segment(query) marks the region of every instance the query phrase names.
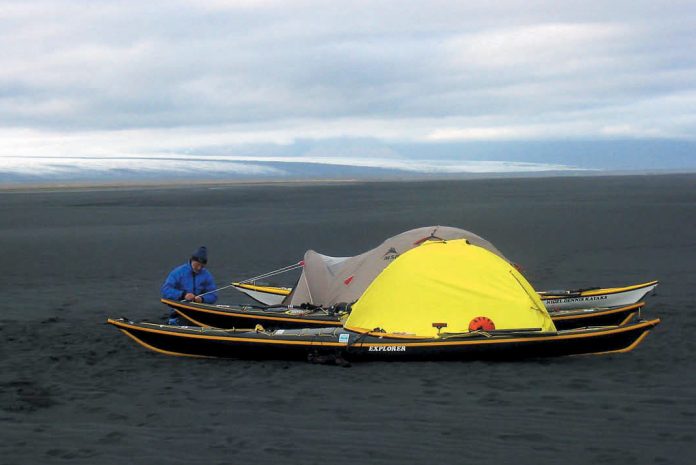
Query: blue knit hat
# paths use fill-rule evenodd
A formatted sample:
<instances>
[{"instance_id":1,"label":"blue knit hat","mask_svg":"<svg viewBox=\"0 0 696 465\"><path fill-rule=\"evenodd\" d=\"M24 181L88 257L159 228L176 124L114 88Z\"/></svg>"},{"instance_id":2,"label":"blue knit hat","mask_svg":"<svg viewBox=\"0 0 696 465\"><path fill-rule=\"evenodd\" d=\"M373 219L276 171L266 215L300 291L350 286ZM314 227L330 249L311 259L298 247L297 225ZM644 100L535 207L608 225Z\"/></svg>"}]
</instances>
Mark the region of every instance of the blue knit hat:
<instances>
[{"instance_id":1,"label":"blue knit hat","mask_svg":"<svg viewBox=\"0 0 696 465\"><path fill-rule=\"evenodd\" d=\"M193 253L191 259L201 263L203 264L207 264L207 247L205 246L201 246Z\"/></svg>"}]
</instances>

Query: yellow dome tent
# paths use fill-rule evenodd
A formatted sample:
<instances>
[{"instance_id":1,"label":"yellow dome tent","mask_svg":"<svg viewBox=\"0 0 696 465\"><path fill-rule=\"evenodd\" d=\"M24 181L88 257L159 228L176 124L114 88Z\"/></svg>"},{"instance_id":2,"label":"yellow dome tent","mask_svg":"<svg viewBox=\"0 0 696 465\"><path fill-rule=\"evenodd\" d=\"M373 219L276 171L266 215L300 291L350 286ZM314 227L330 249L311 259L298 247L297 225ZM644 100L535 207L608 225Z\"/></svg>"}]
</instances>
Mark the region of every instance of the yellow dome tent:
<instances>
[{"instance_id":1,"label":"yellow dome tent","mask_svg":"<svg viewBox=\"0 0 696 465\"><path fill-rule=\"evenodd\" d=\"M378 328L386 333L425 337L435 337L440 333L462 333L470 331L470 324L476 319L492 322L496 330L507 329L537 329L541 331L556 331L554 325L546 309L531 285L507 262L484 248L469 244L465 239L446 241L429 241L402 254L379 274L356 303L344 324L345 329L361 332L371 331Z\"/></svg>"}]
</instances>

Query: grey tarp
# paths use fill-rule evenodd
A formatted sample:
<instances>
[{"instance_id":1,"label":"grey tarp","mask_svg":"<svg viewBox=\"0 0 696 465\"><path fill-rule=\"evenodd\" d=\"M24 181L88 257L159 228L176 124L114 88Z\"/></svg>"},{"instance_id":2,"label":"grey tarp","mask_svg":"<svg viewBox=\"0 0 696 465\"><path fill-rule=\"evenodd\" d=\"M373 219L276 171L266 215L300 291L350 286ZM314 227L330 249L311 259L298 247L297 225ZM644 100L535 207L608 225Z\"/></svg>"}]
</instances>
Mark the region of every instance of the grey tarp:
<instances>
[{"instance_id":1,"label":"grey tarp","mask_svg":"<svg viewBox=\"0 0 696 465\"><path fill-rule=\"evenodd\" d=\"M440 226L430 226L410 230L387 239L377 247L354 257L332 257L310 250L305 253L303 271L292 293L284 300L284 304L297 306L306 303L325 307L344 302L352 303L358 299L381 271L398 256L428 240L437 240L466 239L471 243L487 249L508 261L491 243L475 234L459 228Z\"/></svg>"}]
</instances>

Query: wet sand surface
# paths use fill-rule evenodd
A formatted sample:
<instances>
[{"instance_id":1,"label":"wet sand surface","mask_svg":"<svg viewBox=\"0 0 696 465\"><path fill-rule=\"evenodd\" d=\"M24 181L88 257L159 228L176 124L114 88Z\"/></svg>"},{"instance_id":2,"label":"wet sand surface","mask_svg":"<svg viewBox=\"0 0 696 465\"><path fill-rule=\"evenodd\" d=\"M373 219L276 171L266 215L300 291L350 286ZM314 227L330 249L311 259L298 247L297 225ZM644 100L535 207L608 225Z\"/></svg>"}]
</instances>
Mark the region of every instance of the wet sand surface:
<instances>
[{"instance_id":1,"label":"wet sand surface","mask_svg":"<svg viewBox=\"0 0 696 465\"><path fill-rule=\"evenodd\" d=\"M300 463L305 464L505 463L528 464L696 464L696 303L696 176L690 175L370 183L326 185L254 185L0 193L0 262L2 266L0 332L0 464ZM626 354L494 363L366 363L347 368L301 363L194 359L164 356L142 348L104 322L108 316L157 321L167 312L159 301L159 287L166 274L204 243L210 250L210 268L220 285L297 262L308 248L336 257L359 253L406 229L437 224L461 227L485 237L520 265L537 289L622 285L660 279L657 295L650 297L643 314L664 320L635 351ZM220 303L248 302L230 289L221 293Z\"/></svg>"}]
</instances>

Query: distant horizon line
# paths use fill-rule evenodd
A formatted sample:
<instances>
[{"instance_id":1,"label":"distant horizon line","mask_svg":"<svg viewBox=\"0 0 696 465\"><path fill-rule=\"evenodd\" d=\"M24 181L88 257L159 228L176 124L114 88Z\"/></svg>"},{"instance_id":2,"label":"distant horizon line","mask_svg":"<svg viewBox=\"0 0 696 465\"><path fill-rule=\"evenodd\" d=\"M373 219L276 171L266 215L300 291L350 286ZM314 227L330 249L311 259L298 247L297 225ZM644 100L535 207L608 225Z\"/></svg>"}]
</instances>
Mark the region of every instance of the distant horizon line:
<instances>
[{"instance_id":1,"label":"distant horizon line","mask_svg":"<svg viewBox=\"0 0 696 465\"><path fill-rule=\"evenodd\" d=\"M94 180L74 180L58 181L54 180L38 181L0 182L0 194L64 191L84 191L146 189L180 189L206 187L211 188L220 188L240 186L280 186L354 184L388 182L431 182L444 181L448 182L486 180L582 178L641 176L665 176L696 175L696 169L687 169L680 170L618 170L574 171L518 172L437 174L409 173L389 176L337 177L305 177L245 178L231 179L217 178L190 180L181 178L169 179L164 178L158 179L123 179L116 181L112 179Z\"/></svg>"}]
</instances>

